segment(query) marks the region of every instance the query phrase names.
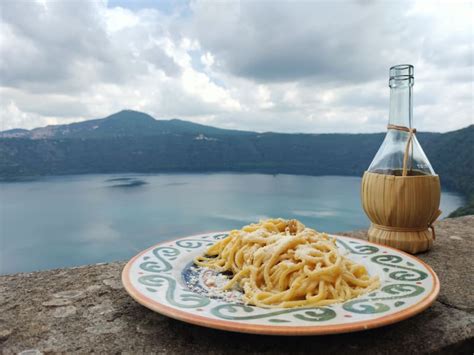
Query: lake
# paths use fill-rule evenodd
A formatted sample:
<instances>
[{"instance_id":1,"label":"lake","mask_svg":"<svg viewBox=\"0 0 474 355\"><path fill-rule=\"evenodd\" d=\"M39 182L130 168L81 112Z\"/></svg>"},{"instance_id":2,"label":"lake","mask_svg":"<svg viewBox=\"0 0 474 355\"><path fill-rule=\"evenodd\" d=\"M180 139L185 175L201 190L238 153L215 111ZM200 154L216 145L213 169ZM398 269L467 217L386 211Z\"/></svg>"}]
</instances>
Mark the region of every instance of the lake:
<instances>
[{"instance_id":1,"label":"lake","mask_svg":"<svg viewBox=\"0 0 474 355\"><path fill-rule=\"evenodd\" d=\"M361 207L359 194L361 178L355 177L327 176L314 177L308 176L215 173L217 174L87 175L42 178L35 181L0 183L0 273L5 274L128 259L140 251L160 241L197 233L233 229L262 218L272 217L297 218L307 225L321 231L334 232L368 228L369 222ZM464 203L462 196L453 192L443 191L441 205L444 217Z\"/></svg>"}]
</instances>

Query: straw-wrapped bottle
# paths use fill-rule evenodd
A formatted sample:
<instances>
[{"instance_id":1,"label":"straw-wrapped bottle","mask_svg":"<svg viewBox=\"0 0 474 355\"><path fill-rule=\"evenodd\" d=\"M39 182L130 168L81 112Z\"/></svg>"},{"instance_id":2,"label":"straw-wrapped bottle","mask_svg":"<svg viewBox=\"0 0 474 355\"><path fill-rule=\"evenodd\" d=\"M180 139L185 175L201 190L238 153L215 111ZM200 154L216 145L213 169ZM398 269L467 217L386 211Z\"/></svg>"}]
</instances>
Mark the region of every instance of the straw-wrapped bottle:
<instances>
[{"instance_id":1,"label":"straw-wrapped bottle","mask_svg":"<svg viewBox=\"0 0 474 355\"><path fill-rule=\"evenodd\" d=\"M398 65L390 68L390 111L387 135L368 169L363 175L361 194L363 207L371 222L368 234L370 241L387 245L412 253L416 253L428 250L432 246L435 235L433 224L440 214L439 206L440 200L440 182L416 138L416 131L412 126L412 88L414 84L414 69L412 65Z\"/></svg>"}]
</instances>

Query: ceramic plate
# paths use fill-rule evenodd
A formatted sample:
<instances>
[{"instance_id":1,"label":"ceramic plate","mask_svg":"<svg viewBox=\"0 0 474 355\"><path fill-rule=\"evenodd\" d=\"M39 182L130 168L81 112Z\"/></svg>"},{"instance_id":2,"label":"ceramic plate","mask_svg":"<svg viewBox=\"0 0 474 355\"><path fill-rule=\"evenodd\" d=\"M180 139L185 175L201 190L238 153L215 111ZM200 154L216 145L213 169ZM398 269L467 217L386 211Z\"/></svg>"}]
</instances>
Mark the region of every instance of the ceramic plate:
<instances>
[{"instance_id":1,"label":"ceramic plate","mask_svg":"<svg viewBox=\"0 0 474 355\"><path fill-rule=\"evenodd\" d=\"M439 280L431 268L420 260L410 255L391 248L348 237L337 236L337 244L339 249L355 262L364 264L370 275L379 275L382 287L370 293L340 304L320 307L284 309L265 308L243 305L237 292L233 292L224 296L216 290L216 279L223 278L210 269L194 267L193 258L204 253L207 247L219 240L226 237L227 233L211 233L191 236L159 244L142 252L127 263L122 274L122 280L126 290L136 301L149 308L164 315L183 321L203 326L237 332L280 335L311 335L349 332L378 327L397 322L412 316L426 309L437 297L439 290Z\"/></svg>"}]
</instances>

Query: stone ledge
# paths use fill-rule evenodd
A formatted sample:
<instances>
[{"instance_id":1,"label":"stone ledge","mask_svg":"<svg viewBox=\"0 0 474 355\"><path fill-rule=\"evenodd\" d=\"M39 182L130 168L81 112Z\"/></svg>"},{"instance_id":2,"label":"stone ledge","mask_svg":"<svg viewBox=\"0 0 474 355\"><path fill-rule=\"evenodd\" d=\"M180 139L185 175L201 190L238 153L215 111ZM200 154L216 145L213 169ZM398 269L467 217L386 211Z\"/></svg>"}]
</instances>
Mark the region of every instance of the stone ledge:
<instances>
[{"instance_id":1,"label":"stone ledge","mask_svg":"<svg viewBox=\"0 0 474 355\"><path fill-rule=\"evenodd\" d=\"M428 353L435 352L472 353L474 349L474 285L472 252L474 245L474 215L440 221L437 226L437 239L433 250L418 256L431 265L440 277L441 291L438 300L426 311L408 320L389 326L357 333L326 336L300 337L292 338L239 334L209 329L183 323L152 312L133 301L123 289L120 280L120 274L125 262L118 262L39 272L0 276L0 350L4 353L15 353L32 349L42 352L116 352L123 351L136 353L153 352L180 353L302 353L309 352L338 353L368 353L375 354L398 353ZM342 234L365 238L365 231Z\"/></svg>"}]
</instances>

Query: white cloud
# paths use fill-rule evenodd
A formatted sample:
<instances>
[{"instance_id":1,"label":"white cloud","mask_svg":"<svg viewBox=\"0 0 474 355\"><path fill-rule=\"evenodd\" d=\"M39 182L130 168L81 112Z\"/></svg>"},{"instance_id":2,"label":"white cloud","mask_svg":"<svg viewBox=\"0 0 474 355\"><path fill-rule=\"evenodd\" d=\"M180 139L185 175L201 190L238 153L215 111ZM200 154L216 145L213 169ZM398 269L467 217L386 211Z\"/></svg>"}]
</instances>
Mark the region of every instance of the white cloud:
<instances>
[{"instance_id":1,"label":"white cloud","mask_svg":"<svg viewBox=\"0 0 474 355\"><path fill-rule=\"evenodd\" d=\"M207 52L201 56L201 61L207 70L210 70L212 65L214 64L214 56L209 52Z\"/></svg>"},{"instance_id":2,"label":"white cloud","mask_svg":"<svg viewBox=\"0 0 474 355\"><path fill-rule=\"evenodd\" d=\"M347 1L337 2L280 2L271 4L255 2L192 2L189 6L182 3L165 11L159 8L119 7L105 1L21 1L7 0L0 3L0 109L2 129L21 127L29 128L105 116L125 108L141 110L160 118L176 117L224 127L262 131L335 132L383 131L388 114L388 66L404 62L415 64L415 124L419 130L443 131L456 129L473 123L473 36L472 27L473 5L469 2L436 2L428 1L383 3Z\"/></svg>"},{"instance_id":3,"label":"white cloud","mask_svg":"<svg viewBox=\"0 0 474 355\"><path fill-rule=\"evenodd\" d=\"M104 11L104 15L106 24L106 29L108 33L113 33L121 30L127 28L134 27L140 22L140 18L131 11L120 7L116 7Z\"/></svg>"},{"instance_id":4,"label":"white cloud","mask_svg":"<svg viewBox=\"0 0 474 355\"><path fill-rule=\"evenodd\" d=\"M259 103L259 108L264 109L268 109L274 107L274 104L271 99L271 92L267 86L265 85L258 85L257 90L257 96Z\"/></svg>"}]
</instances>

